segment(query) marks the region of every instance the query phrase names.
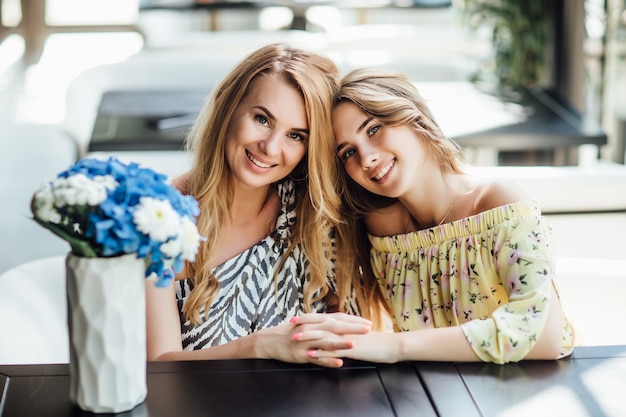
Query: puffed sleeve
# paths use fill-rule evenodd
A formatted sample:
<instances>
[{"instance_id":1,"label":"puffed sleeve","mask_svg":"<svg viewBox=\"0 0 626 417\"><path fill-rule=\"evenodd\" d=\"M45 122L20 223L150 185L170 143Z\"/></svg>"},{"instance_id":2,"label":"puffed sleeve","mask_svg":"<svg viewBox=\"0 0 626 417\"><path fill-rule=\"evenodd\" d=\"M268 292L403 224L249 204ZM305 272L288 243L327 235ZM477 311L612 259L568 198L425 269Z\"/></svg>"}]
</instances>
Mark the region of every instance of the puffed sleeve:
<instances>
[{"instance_id":1,"label":"puffed sleeve","mask_svg":"<svg viewBox=\"0 0 626 417\"><path fill-rule=\"evenodd\" d=\"M482 361L501 364L520 361L532 350L541 334L548 316L554 265L554 260L550 248L551 230L546 220L538 211L513 219L498 226L493 236L491 252L495 261L496 271L509 298L508 302L495 310L489 318L482 320L473 320L460 325L473 349Z\"/></svg>"}]
</instances>

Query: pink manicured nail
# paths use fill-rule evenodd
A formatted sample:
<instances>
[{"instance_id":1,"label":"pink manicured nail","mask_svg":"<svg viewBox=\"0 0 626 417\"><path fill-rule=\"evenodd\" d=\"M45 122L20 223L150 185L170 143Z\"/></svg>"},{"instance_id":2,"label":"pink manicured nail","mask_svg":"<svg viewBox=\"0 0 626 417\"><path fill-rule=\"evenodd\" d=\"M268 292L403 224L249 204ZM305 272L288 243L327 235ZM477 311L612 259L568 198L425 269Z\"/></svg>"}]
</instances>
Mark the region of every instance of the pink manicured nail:
<instances>
[{"instance_id":1,"label":"pink manicured nail","mask_svg":"<svg viewBox=\"0 0 626 417\"><path fill-rule=\"evenodd\" d=\"M292 324L297 322L299 319L299 317L298 316L294 316L296 317L292 317L290 320L290 324L291 322Z\"/></svg>"},{"instance_id":2,"label":"pink manicured nail","mask_svg":"<svg viewBox=\"0 0 626 417\"><path fill-rule=\"evenodd\" d=\"M293 335L292 338L294 341L298 341L301 338L302 334L303 333L297 333Z\"/></svg>"},{"instance_id":3,"label":"pink manicured nail","mask_svg":"<svg viewBox=\"0 0 626 417\"><path fill-rule=\"evenodd\" d=\"M308 351L307 352L307 356L311 358L315 357L316 355L316 350L310 350Z\"/></svg>"}]
</instances>

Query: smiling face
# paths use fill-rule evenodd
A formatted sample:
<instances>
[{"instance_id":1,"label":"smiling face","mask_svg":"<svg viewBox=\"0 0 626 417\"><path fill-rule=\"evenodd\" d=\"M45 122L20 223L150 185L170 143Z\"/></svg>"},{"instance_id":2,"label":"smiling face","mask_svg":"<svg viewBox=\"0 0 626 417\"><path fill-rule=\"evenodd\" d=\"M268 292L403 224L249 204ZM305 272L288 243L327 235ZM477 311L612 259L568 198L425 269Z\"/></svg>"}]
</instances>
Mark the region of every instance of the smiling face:
<instances>
[{"instance_id":1,"label":"smiling face","mask_svg":"<svg viewBox=\"0 0 626 417\"><path fill-rule=\"evenodd\" d=\"M227 134L226 147L226 158L236 181L246 186L255 188L267 186L286 177L298 164L306 154L309 131L304 101L297 89L283 79L272 76L261 76L252 83L249 92L237 108Z\"/></svg>"},{"instance_id":2,"label":"smiling face","mask_svg":"<svg viewBox=\"0 0 626 417\"><path fill-rule=\"evenodd\" d=\"M422 142L415 131L409 126L384 126L376 119L365 113L352 102L347 101L338 105L333 112L333 130L335 135L338 155L350 177L357 183L369 191L381 195L394 198L401 197L413 188L418 175L418 170L426 163L425 152Z\"/></svg>"}]
</instances>

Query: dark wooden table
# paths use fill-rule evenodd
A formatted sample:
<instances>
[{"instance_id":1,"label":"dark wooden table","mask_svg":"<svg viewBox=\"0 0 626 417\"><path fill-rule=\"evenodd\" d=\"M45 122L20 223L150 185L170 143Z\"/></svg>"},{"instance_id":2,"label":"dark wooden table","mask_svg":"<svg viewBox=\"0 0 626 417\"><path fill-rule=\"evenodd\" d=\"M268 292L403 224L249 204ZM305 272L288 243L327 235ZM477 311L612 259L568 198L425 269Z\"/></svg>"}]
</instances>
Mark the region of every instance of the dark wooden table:
<instances>
[{"instance_id":1,"label":"dark wooden table","mask_svg":"<svg viewBox=\"0 0 626 417\"><path fill-rule=\"evenodd\" d=\"M572 357L558 361L526 361L514 364L407 362L391 365L381 365L352 361L340 369L326 369L308 365L296 365L267 360L243 360L148 363L148 395L143 404L119 416L185 416L327 416L357 417L414 416L470 417L475 416L532 416L613 417L626 416L626 346L578 347ZM0 365L0 417L47 416L51 417L91 415L70 404L69 397L68 365Z\"/></svg>"}]
</instances>

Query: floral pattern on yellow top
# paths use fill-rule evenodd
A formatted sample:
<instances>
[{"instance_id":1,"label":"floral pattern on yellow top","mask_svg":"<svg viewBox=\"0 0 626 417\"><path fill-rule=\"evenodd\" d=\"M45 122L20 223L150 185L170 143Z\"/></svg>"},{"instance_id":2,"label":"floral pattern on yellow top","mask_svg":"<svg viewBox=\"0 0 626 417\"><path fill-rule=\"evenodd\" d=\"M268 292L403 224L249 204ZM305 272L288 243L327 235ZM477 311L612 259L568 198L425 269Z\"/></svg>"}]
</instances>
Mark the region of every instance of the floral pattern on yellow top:
<instances>
[{"instance_id":1,"label":"floral pattern on yellow top","mask_svg":"<svg viewBox=\"0 0 626 417\"><path fill-rule=\"evenodd\" d=\"M503 363L519 361L527 355L535 344L546 322L554 270L554 259L550 249L551 229L535 202L528 200L497 207L470 217L427 229L394 236L378 237L370 235L372 268L392 310L396 331L406 331L460 325L477 356L485 362ZM573 351L574 333L571 324L564 318L561 357L569 355Z\"/></svg>"}]
</instances>

